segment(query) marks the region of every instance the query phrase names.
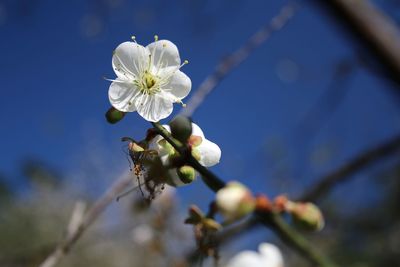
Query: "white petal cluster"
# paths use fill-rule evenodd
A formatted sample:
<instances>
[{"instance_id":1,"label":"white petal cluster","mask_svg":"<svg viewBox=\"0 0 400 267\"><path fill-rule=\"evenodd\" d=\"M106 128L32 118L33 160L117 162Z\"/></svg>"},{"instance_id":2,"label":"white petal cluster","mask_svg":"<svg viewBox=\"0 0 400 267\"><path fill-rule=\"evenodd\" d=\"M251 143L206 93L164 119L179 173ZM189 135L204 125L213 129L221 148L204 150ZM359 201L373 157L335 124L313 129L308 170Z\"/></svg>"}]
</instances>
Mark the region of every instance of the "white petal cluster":
<instances>
[{"instance_id":1,"label":"white petal cluster","mask_svg":"<svg viewBox=\"0 0 400 267\"><path fill-rule=\"evenodd\" d=\"M247 187L242 184L238 182L229 182L226 186L218 191L216 195L216 205L219 211L229 223L230 222L239 219L253 211L255 204L255 200L251 192Z\"/></svg>"},{"instance_id":2,"label":"white petal cluster","mask_svg":"<svg viewBox=\"0 0 400 267\"><path fill-rule=\"evenodd\" d=\"M125 112L132 112L137 111L142 117L148 121L155 122L167 117L172 113L173 107L173 103L177 102L182 103L182 99L188 95L191 89L191 81L189 77L179 70L187 61L182 64L176 45L167 40L158 40L144 47L135 42L125 42L121 44L115 49L112 59L112 64L117 77L110 86L109 91L109 99L112 106L118 110Z\"/></svg>"},{"instance_id":3,"label":"white petal cluster","mask_svg":"<svg viewBox=\"0 0 400 267\"><path fill-rule=\"evenodd\" d=\"M272 244L267 243L260 244L258 249L259 253L252 251L243 251L233 257L228 263L225 267L250 267L248 266L255 267L284 267L283 257L278 247Z\"/></svg>"},{"instance_id":4,"label":"white petal cluster","mask_svg":"<svg viewBox=\"0 0 400 267\"><path fill-rule=\"evenodd\" d=\"M199 156L199 163L206 167L210 167L215 165L220 162L221 155L221 151L218 145L206 139L203 132L200 127L196 124L192 122L192 136L196 136L201 137L202 141L198 146L194 148ZM152 149L158 151L160 157L164 165L170 165L170 156L169 151L159 142L165 139L158 135L152 140L149 146L151 150ZM176 169L172 169L169 171L171 182L176 186L180 186L185 185L180 179L177 174ZM170 128L169 125L162 125L166 130L170 132Z\"/></svg>"}]
</instances>

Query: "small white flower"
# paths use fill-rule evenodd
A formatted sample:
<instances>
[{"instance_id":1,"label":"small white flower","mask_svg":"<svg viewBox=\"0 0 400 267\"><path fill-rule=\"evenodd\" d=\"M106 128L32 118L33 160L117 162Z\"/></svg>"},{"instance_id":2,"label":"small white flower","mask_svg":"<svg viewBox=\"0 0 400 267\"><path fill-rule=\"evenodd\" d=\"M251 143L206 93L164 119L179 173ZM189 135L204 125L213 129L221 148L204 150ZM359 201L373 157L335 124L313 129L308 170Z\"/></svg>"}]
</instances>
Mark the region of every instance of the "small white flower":
<instances>
[{"instance_id":1,"label":"small white flower","mask_svg":"<svg viewBox=\"0 0 400 267\"><path fill-rule=\"evenodd\" d=\"M167 40L158 40L157 36L154 42L144 47L135 42L125 42L121 44L115 49L112 59L112 64L117 77L110 86L109 91L109 99L112 106L118 110L125 112L132 112L137 111L142 117L148 121L155 122L167 117L172 113L173 107L173 103L177 102L182 103L182 99L188 95L191 89L191 81L189 77L179 70L187 61L182 64L177 47L171 42Z\"/></svg>"},{"instance_id":2,"label":"small white flower","mask_svg":"<svg viewBox=\"0 0 400 267\"><path fill-rule=\"evenodd\" d=\"M284 265L283 258L281 253L279 249L274 244L267 243L260 244L258 249L259 253L252 251L243 251L233 257L228 263L225 267L250 267L248 266L255 267L283 267Z\"/></svg>"},{"instance_id":3,"label":"small white flower","mask_svg":"<svg viewBox=\"0 0 400 267\"><path fill-rule=\"evenodd\" d=\"M216 194L216 205L219 211L228 222L232 222L245 216L253 211L255 207L255 200L250 190L242 184L238 182L229 182L225 187L219 190Z\"/></svg>"},{"instance_id":4,"label":"small white flower","mask_svg":"<svg viewBox=\"0 0 400 267\"><path fill-rule=\"evenodd\" d=\"M154 230L147 224L143 224L139 225L132 230L131 236L134 242L142 245L149 242L154 239Z\"/></svg>"},{"instance_id":5,"label":"small white flower","mask_svg":"<svg viewBox=\"0 0 400 267\"><path fill-rule=\"evenodd\" d=\"M216 165L220 161L221 155L221 151L218 145L206 139L203 132L199 126L192 122L192 134L189 140L189 144L193 140L197 141L192 146L192 153L202 166L209 167ZM149 148L158 151L160 158L164 165L169 165L172 158L176 152L171 145L166 142L162 137L158 135L150 142ZM180 178L177 173L176 169L169 170L170 180L171 185L178 186L186 185ZM162 125L166 130L170 132L170 128L169 125Z\"/></svg>"}]
</instances>

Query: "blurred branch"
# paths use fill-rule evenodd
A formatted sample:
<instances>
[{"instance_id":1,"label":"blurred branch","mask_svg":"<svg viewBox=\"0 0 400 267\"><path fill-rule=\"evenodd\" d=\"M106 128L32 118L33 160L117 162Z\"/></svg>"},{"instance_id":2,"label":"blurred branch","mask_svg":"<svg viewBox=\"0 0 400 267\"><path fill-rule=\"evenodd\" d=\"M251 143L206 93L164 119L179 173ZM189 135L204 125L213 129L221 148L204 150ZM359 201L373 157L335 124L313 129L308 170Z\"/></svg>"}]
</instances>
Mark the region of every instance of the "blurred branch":
<instances>
[{"instance_id":1,"label":"blurred branch","mask_svg":"<svg viewBox=\"0 0 400 267\"><path fill-rule=\"evenodd\" d=\"M294 131L296 139L301 140L302 145L303 144L312 139L330 119L350 91L349 85L353 79L357 66L353 60L342 60L335 68L332 78L328 87L318 98L314 105L311 107L296 126Z\"/></svg>"},{"instance_id":2,"label":"blurred branch","mask_svg":"<svg viewBox=\"0 0 400 267\"><path fill-rule=\"evenodd\" d=\"M228 227L224 227L222 231L217 232L215 238L215 242L220 246L234 239L238 238L239 235L244 234L248 232L252 229L256 228L256 226L260 226L260 222L258 220L255 216L251 216L246 220L244 220L238 223ZM197 248L193 248L186 254L186 262L192 264L193 264L199 261L204 253Z\"/></svg>"},{"instance_id":3,"label":"blurred branch","mask_svg":"<svg viewBox=\"0 0 400 267\"><path fill-rule=\"evenodd\" d=\"M191 117L195 111L200 105L208 94L236 67L249 57L251 53L268 39L274 31L280 30L290 19L294 14L298 7L296 3L290 2L281 8L280 12L274 17L263 27L252 36L245 44L228 56L221 60L214 70L199 86L188 102L186 108L181 110L181 115Z\"/></svg>"},{"instance_id":4,"label":"blurred branch","mask_svg":"<svg viewBox=\"0 0 400 267\"><path fill-rule=\"evenodd\" d=\"M75 208L68 226L66 237L50 255L41 263L40 267L54 267L61 260L63 256L67 254L77 241L87 229L104 211L131 182L132 178L130 174L124 173L94 204L84 215L84 205L78 203Z\"/></svg>"},{"instance_id":5,"label":"blurred branch","mask_svg":"<svg viewBox=\"0 0 400 267\"><path fill-rule=\"evenodd\" d=\"M324 267L337 267L330 260L315 250L304 237L293 229L283 220L279 214L271 213L255 213L261 223L274 230L283 241L310 261L317 266ZM185 161L197 171L201 174L203 180L210 189L215 192L224 187L225 183L213 173L198 162L189 152L187 147L172 137L170 133L159 123L151 123L155 128L155 130L177 150Z\"/></svg>"},{"instance_id":6,"label":"blurred branch","mask_svg":"<svg viewBox=\"0 0 400 267\"><path fill-rule=\"evenodd\" d=\"M271 212L273 213L263 213L259 214L259 220L266 226L274 230L281 239L283 241L288 245L296 250L300 254L311 262L317 266L322 267L338 267L330 259L317 252L317 250L313 247L311 245L307 239L297 232L284 221L281 215Z\"/></svg>"},{"instance_id":7,"label":"blurred branch","mask_svg":"<svg viewBox=\"0 0 400 267\"><path fill-rule=\"evenodd\" d=\"M327 1L314 1L315 3L326 6L329 11L333 12L334 17L344 24L346 30L350 31L352 35L360 39L363 45L366 45L372 52L385 68L388 76L398 84L400 84L400 33L398 28L391 18L387 16L373 4L367 0L329 0Z\"/></svg>"},{"instance_id":8,"label":"blurred branch","mask_svg":"<svg viewBox=\"0 0 400 267\"><path fill-rule=\"evenodd\" d=\"M323 177L313 186L300 197L299 200L304 201L316 201L318 200L327 193L335 186L340 183L350 179L352 176L351 175L375 162L396 152L400 151L400 136L397 136L389 141L378 146L374 148L367 150L337 169Z\"/></svg>"}]
</instances>

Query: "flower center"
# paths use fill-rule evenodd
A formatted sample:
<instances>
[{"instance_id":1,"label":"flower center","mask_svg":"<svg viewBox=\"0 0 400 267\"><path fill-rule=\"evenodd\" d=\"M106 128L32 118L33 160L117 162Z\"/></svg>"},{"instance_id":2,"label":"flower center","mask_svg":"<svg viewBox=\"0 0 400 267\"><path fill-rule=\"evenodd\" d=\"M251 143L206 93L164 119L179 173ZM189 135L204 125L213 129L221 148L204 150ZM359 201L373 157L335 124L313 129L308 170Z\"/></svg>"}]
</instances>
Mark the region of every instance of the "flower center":
<instances>
[{"instance_id":1,"label":"flower center","mask_svg":"<svg viewBox=\"0 0 400 267\"><path fill-rule=\"evenodd\" d=\"M156 77L158 76L152 74L150 71L146 70L145 70L141 76L140 80L138 81L136 81L136 83L141 92L144 94L152 95L160 91L160 89L157 83L159 81L159 77Z\"/></svg>"},{"instance_id":2,"label":"flower center","mask_svg":"<svg viewBox=\"0 0 400 267\"><path fill-rule=\"evenodd\" d=\"M150 73L146 71L143 77L144 81L145 85L146 83L147 89L150 89L155 85L156 81L155 77Z\"/></svg>"}]
</instances>

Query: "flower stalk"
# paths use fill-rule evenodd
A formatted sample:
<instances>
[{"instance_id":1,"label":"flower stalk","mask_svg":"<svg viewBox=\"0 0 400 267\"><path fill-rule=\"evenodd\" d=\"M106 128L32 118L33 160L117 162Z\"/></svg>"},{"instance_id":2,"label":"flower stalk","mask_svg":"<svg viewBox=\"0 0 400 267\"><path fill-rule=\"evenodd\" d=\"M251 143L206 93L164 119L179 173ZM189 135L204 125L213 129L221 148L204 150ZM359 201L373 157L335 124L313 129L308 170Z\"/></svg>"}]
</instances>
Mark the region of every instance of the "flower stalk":
<instances>
[{"instance_id":1,"label":"flower stalk","mask_svg":"<svg viewBox=\"0 0 400 267\"><path fill-rule=\"evenodd\" d=\"M256 212L257 219L264 225L274 230L283 241L302 255L315 265L321 267L338 267L331 260L314 249L308 241L303 236L293 229L284 221L280 215L274 212ZM212 191L216 192L227 185L220 178L203 166L192 156L187 147L179 141L172 137L170 133L158 122L151 122L156 131L176 149L187 163L200 173L204 182Z\"/></svg>"}]
</instances>

